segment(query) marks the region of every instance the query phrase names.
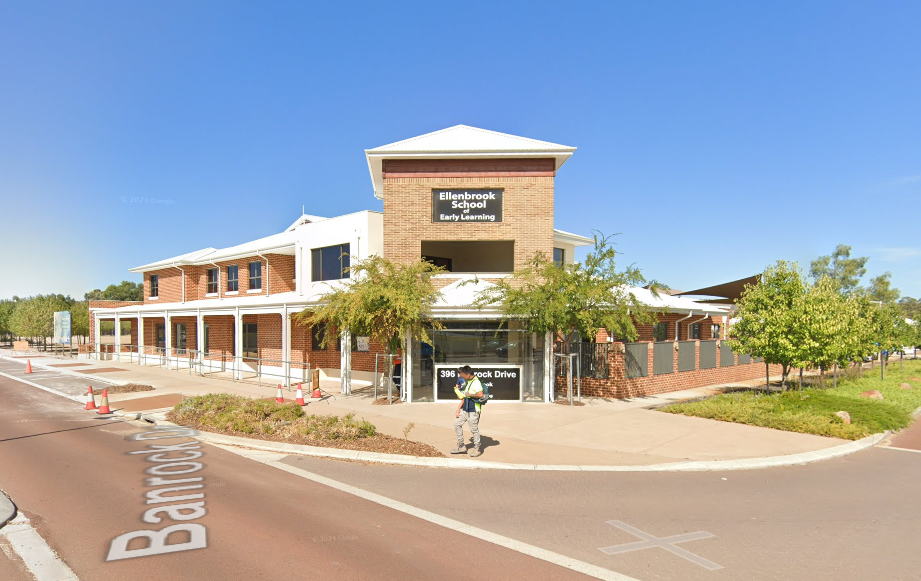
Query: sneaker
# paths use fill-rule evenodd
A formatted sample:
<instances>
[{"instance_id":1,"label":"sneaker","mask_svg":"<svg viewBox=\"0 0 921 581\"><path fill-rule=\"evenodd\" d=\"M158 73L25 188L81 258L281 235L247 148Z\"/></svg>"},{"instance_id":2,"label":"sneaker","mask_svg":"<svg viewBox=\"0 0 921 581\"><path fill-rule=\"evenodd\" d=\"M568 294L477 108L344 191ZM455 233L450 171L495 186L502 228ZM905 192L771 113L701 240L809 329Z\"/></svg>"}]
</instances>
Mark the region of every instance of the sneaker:
<instances>
[{"instance_id":1,"label":"sneaker","mask_svg":"<svg viewBox=\"0 0 921 581\"><path fill-rule=\"evenodd\" d=\"M467 452L467 451L466 447L462 444L449 452L452 454L463 454Z\"/></svg>"},{"instance_id":2,"label":"sneaker","mask_svg":"<svg viewBox=\"0 0 921 581\"><path fill-rule=\"evenodd\" d=\"M470 457L477 457L481 455L481 452L479 448L474 448L469 454Z\"/></svg>"}]
</instances>

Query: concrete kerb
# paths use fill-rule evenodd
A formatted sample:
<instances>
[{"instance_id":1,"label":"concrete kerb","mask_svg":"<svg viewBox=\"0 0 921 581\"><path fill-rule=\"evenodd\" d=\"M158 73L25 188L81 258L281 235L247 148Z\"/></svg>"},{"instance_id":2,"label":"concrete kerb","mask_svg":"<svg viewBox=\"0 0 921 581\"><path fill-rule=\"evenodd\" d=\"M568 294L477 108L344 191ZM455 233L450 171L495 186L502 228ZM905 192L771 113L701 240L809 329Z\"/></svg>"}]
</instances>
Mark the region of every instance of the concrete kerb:
<instances>
[{"instance_id":1,"label":"concrete kerb","mask_svg":"<svg viewBox=\"0 0 921 581\"><path fill-rule=\"evenodd\" d=\"M0 529L15 517L17 511L15 505L7 495L0 490Z\"/></svg>"},{"instance_id":2,"label":"concrete kerb","mask_svg":"<svg viewBox=\"0 0 921 581\"><path fill-rule=\"evenodd\" d=\"M131 382L124 380L119 380L100 377L93 375L56 367L40 363L32 363L32 368L38 368L56 372L67 375L83 379L96 381L106 383L112 385L123 386ZM0 359L2 359L24 365L27 364L23 361L32 361L30 360L15 359L5 355L0 355Z\"/></svg>"},{"instance_id":3,"label":"concrete kerb","mask_svg":"<svg viewBox=\"0 0 921 581\"><path fill-rule=\"evenodd\" d=\"M263 451L385 464L460 469L526 470L535 471L630 472L730 471L802 465L849 455L874 446L887 437L888 433L875 434L859 440L817 451L781 456L732 460L674 462L646 465L550 465L505 463L453 458L432 458L328 448L239 437L200 431L198 438L202 441L220 446L233 446ZM155 423L166 425L177 425L167 421L159 421ZM148 418L142 414L142 419Z\"/></svg>"}]
</instances>

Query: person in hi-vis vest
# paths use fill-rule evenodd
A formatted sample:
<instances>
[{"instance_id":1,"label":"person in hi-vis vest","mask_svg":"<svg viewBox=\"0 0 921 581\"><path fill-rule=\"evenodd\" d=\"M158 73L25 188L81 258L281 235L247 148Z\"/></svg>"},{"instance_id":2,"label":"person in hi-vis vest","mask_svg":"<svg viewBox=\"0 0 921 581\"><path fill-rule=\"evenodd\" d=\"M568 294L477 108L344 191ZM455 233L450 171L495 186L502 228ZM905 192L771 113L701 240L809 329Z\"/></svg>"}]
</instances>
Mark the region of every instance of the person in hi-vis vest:
<instances>
[{"instance_id":1,"label":"person in hi-vis vest","mask_svg":"<svg viewBox=\"0 0 921 581\"><path fill-rule=\"evenodd\" d=\"M458 444L457 448L451 451L452 454L462 454L468 452L464 440L463 428L464 422L468 423L473 436L474 448L469 455L474 458L481 454L480 448L481 440L478 426L482 404L475 400L483 398L483 388L481 382L472 372L471 367L466 365L457 370L460 378L454 391L461 401L456 411L455 428Z\"/></svg>"}]
</instances>

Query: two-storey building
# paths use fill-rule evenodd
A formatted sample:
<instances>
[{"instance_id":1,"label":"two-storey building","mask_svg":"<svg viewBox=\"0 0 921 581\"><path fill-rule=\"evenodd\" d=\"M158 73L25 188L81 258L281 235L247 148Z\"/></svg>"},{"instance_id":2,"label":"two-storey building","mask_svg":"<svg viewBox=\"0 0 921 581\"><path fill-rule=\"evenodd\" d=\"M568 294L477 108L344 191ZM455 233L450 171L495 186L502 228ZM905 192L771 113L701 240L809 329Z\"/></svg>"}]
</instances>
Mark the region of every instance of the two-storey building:
<instances>
[{"instance_id":1,"label":"two-storey building","mask_svg":"<svg viewBox=\"0 0 921 581\"><path fill-rule=\"evenodd\" d=\"M332 218L303 215L283 232L226 249L208 248L130 269L144 277L144 303L91 308L94 333L99 338L99 320L131 321L131 346L117 345L117 351L142 363L167 361L172 365L188 366L200 373L245 378L256 374L285 383L307 379L307 369L320 369L323 375L361 384L371 382L381 348L364 337L354 337L343 331L340 343L321 348L318 329L303 328L290 315L319 302L332 285L348 284L348 262L377 254L396 261L428 260L448 270L435 278L443 296L432 312L445 326L432 334L432 344L406 343L401 357L406 399L413 402L452 399L453 371L458 365L471 364L492 382L491 393L500 401L550 401L555 380L552 337L529 333L515 321L499 328L500 312L471 307L479 289L511 275L538 252L561 262L573 262L575 248L592 244L591 238L554 229L554 178L576 148L460 125L365 151L375 196L383 201L383 212L366 211ZM644 341L717 341L724 307L634 290L661 314L658 325L640 329ZM648 375L629 377L622 371L621 379L628 382ZM650 383L649 392L669 389Z\"/></svg>"}]
</instances>

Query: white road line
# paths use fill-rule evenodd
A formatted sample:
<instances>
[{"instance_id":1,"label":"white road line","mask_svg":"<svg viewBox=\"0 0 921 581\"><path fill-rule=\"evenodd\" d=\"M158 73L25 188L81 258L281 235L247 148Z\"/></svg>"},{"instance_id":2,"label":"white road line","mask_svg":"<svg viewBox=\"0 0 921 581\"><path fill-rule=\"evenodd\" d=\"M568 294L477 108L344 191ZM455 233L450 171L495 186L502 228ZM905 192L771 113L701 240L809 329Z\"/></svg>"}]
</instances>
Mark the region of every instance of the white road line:
<instances>
[{"instance_id":1,"label":"white road line","mask_svg":"<svg viewBox=\"0 0 921 581\"><path fill-rule=\"evenodd\" d=\"M900 451L917 453L921 453L921 450L910 449L898 447L890 446L883 446L885 447L880 447L880 449L888 449Z\"/></svg>"},{"instance_id":2,"label":"white road line","mask_svg":"<svg viewBox=\"0 0 921 581\"><path fill-rule=\"evenodd\" d=\"M620 574L610 570L501 535L398 501L280 462L280 460L288 455L261 451L252 451L228 446L216 445L221 448L247 458L251 459L332 488L435 524L538 559L605 581L640 581L635 578Z\"/></svg>"},{"instance_id":3,"label":"white road line","mask_svg":"<svg viewBox=\"0 0 921 581\"><path fill-rule=\"evenodd\" d=\"M85 403L85 396L73 396L57 390L50 388L41 385L6 373L0 372L0 376L15 380L62 397L81 403Z\"/></svg>"},{"instance_id":4,"label":"white road line","mask_svg":"<svg viewBox=\"0 0 921 581\"><path fill-rule=\"evenodd\" d=\"M8 540L14 551L18 554L37 581L80 581L73 572L57 555L31 525L29 519L20 513L19 515L0 530L0 537L4 537Z\"/></svg>"}]
</instances>

